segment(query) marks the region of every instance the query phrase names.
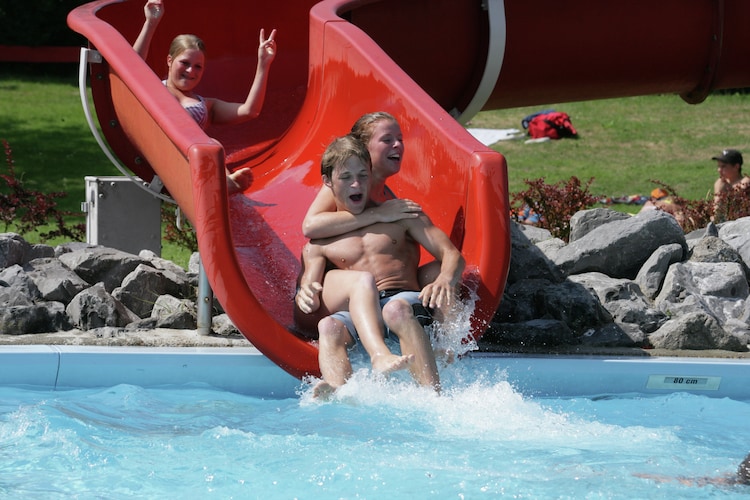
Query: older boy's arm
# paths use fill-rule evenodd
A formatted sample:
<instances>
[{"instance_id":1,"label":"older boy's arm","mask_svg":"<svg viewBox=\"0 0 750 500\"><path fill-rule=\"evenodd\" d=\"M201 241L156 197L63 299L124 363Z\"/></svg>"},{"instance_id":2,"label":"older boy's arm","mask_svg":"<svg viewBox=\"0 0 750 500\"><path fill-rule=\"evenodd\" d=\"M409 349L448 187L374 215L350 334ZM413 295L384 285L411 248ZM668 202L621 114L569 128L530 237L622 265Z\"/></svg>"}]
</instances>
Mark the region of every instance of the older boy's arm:
<instances>
[{"instance_id":1,"label":"older boy's arm","mask_svg":"<svg viewBox=\"0 0 750 500\"><path fill-rule=\"evenodd\" d=\"M407 221L409 232L413 238L423 246L441 265L439 274L433 282L425 286L420 293L420 298L425 306L432 308L438 308L449 307L454 299L458 284L460 283L465 265L465 260L459 251L444 232L434 225L425 214L416 219Z\"/></svg>"},{"instance_id":2,"label":"older boy's arm","mask_svg":"<svg viewBox=\"0 0 750 500\"><path fill-rule=\"evenodd\" d=\"M300 281L299 288L295 297L295 301L299 309L304 313L308 314L317 310L320 306L320 293L323 287L321 283L324 275L326 263L326 259L321 246L310 242L308 242L303 249L302 258L303 273Z\"/></svg>"}]
</instances>

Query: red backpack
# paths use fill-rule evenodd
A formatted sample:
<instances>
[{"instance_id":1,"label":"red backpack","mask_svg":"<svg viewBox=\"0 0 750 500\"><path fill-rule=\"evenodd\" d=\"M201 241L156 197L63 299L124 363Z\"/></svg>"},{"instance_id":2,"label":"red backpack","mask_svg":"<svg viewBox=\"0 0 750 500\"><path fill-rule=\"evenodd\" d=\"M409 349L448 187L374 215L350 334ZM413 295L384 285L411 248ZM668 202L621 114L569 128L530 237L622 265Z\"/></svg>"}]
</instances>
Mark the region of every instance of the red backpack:
<instances>
[{"instance_id":1,"label":"red backpack","mask_svg":"<svg viewBox=\"0 0 750 500\"><path fill-rule=\"evenodd\" d=\"M528 123L528 132L532 139L547 137L554 139L558 139L566 137L577 137L577 132L571 123L569 115L563 112L552 112L540 114L533 117Z\"/></svg>"}]
</instances>

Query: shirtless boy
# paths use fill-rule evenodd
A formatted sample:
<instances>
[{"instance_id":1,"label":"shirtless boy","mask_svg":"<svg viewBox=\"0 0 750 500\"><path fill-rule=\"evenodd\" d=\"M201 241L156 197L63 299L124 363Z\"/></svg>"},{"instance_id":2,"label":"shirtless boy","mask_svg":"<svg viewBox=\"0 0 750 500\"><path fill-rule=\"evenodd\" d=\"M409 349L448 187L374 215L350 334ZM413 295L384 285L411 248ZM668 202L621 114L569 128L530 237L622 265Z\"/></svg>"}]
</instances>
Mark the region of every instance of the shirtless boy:
<instances>
[{"instance_id":1,"label":"shirtless boy","mask_svg":"<svg viewBox=\"0 0 750 500\"><path fill-rule=\"evenodd\" d=\"M327 265L347 272L356 271L371 276L372 282L382 298L382 323L399 338L402 354L407 360L398 367L406 365L417 383L439 390L440 382L434 355L429 339L413 312L412 304L416 303L428 308L447 308L455 298L455 292L466 262L445 233L431 223L427 215L421 214L417 217L386 223L378 223L339 236L309 241L303 252L303 270L296 302L301 313L312 314L321 306L321 299L330 313L347 310L341 306L353 290L364 291L369 287L361 282L357 286L337 287L329 278L336 269L325 273ZM325 152L321 167L322 180L333 192L338 209L360 214L367 206L370 164L363 155L348 152L343 155L332 155L331 151L362 147L361 143L349 135L334 141ZM316 393L329 392L343 385L351 374L347 348L354 344L356 332L349 329L341 318L331 314L320 321L337 321L337 329L319 329L333 332L319 338L319 361L323 380L316 388ZM420 291L417 276L421 245L440 262L440 275ZM348 308L354 321L356 308L352 302ZM357 328L364 347L369 352L361 331ZM339 297L330 297L337 292Z\"/></svg>"}]
</instances>

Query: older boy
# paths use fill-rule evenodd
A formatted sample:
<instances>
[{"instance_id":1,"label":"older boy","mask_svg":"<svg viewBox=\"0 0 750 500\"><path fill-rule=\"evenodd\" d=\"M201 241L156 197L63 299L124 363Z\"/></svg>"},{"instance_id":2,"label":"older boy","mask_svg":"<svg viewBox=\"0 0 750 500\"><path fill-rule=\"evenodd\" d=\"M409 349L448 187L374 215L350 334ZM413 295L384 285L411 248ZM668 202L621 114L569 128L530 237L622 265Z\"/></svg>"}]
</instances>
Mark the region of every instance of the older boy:
<instances>
[{"instance_id":1,"label":"older boy","mask_svg":"<svg viewBox=\"0 0 750 500\"><path fill-rule=\"evenodd\" d=\"M370 274L381 298L382 320L387 328L398 337L404 358L400 367L407 366L418 383L439 390L439 376L430 341L414 313L413 304L434 308L450 307L465 264L464 259L445 233L431 223L426 214L421 216L388 223L379 223L338 236L309 242L303 251L303 273L296 302L301 312L309 314L321 308L321 296L328 311L335 312L352 292L366 290L367 285L343 287L332 291L333 285L324 275L327 265L343 270ZM321 165L322 180L333 192L338 210L346 210L358 215L367 207L370 163L366 148L354 138L347 136L334 141L325 151ZM323 381L315 390L320 394L342 386L351 373L347 350L355 341L356 329L347 326L346 315L332 314L320 321L336 321L336 328L320 328L321 332L329 332L319 338L319 360ZM440 275L420 291L417 274L420 254L420 244L440 262ZM348 308L353 319L358 312L354 306ZM360 330L364 348L372 355ZM374 344L372 337L368 336L367 343Z\"/></svg>"}]
</instances>

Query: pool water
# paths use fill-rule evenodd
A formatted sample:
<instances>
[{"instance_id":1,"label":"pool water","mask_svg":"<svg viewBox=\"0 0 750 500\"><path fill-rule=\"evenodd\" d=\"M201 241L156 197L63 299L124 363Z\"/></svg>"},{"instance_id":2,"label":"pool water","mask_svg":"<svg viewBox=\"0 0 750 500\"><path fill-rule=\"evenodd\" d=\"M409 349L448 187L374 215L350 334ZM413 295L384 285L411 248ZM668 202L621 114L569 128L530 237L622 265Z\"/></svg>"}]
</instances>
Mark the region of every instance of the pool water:
<instances>
[{"instance_id":1,"label":"pool water","mask_svg":"<svg viewBox=\"0 0 750 500\"><path fill-rule=\"evenodd\" d=\"M273 399L240 394L198 385L160 388L123 384L105 388L55 391L0 387L0 496L11 498L345 498L493 498L503 495L521 498L743 498L750 494L750 486L686 485L676 479L731 476L750 449L750 402L684 393L557 398L524 396L509 384L505 374L491 359L467 358L442 369L443 395L414 386L406 377L379 378L359 369L349 384L327 401L313 400L308 384L300 383L298 396Z\"/></svg>"}]
</instances>

